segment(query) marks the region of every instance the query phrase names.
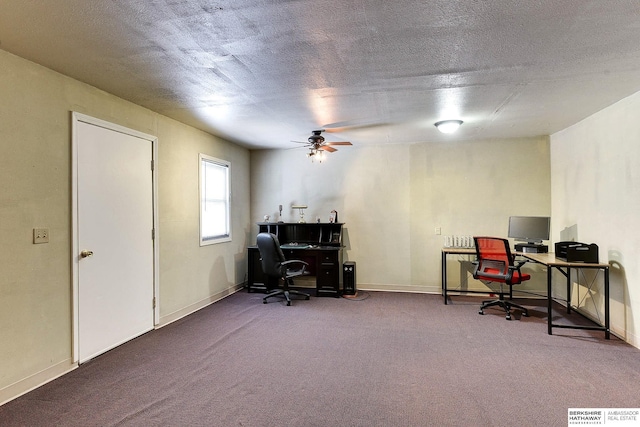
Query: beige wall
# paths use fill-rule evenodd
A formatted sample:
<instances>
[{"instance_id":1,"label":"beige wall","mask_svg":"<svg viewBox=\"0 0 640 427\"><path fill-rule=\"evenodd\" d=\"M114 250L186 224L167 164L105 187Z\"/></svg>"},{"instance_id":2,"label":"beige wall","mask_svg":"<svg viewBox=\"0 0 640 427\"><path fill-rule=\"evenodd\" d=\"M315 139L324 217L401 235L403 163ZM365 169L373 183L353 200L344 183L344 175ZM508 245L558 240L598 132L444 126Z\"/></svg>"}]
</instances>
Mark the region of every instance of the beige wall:
<instances>
[{"instance_id":1,"label":"beige wall","mask_svg":"<svg viewBox=\"0 0 640 427\"><path fill-rule=\"evenodd\" d=\"M330 154L323 163L311 163L303 150L273 150L253 151L251 157L251 183L252 241L257 231L255 224L267 214L274 218L281 203L284 207L284 221L297 221L299 215L290 208L291 204L307 204L306 220L313 221L318 215L325 223L332 209L338 210L340 222L345 222L346 242L345 260L357 261L357 285L362 289L379 289L424 292L440 292L440 254L444 235L494 235L506 237L509 215L549 215L551 207L550 186L549 142L547 137L526 139L432 143L406 145L368 146L364 144L340 148L339 152ZM453 260L450 266L452 284L461 280L459 271L469 266ZM544 282L544 277L540 277L528 287L539 288ZM435 227L440 227L443 235L435 235Z\"/></svg>"},{"instance_id":2,"label":"beige wall","mask_svg":"<svg viewBox=\"0 0 640 427\"><path fill-rule=\"evenodd\" d=\"M598 244L600 261L610 263L611 327L613 331L635 346L640 348L640 243L640 120L640 93L637 93L603 110L575 125L551 136L552 204L552 222L553 236L556 241L571 237L578 241ZM598 311L602 317L603 300L602 278L599 278L591 293L582 288L581 301L584 308L595 315Z\"/></svg>"},{"instance_id":3,"label":"beige wall","mask_svg":"<svg viewBox=\"0 0 640 427\"><path fill-rule=\"evenodd\" d=\"M166 323L225 295L244 279L246 269L245 254L249 225L249 151L170 119L0 50L0 271L0 403L71 368L72 313L71 304L71 111L76 111L140 131L158 137L158 186L160 265L160 323ZM198 155L199 151L231 161L234 210L233 243L198 247ZM49 227L51 243L32 245L33 227Z\"/></svg>"},{"instance_id":4,"label":"beige wall","mask_svg":"<svg viewBox=\"0 0 640 427\"><path fill-rule=\"evenodd\" d=\"M169 322L200 308L224 296L233 287L244 282L246 271L246 251L249 223L249 151L235 144L227 143L210 135L173 121L166 119L158 126L160 143L158 156L160 161L159 179L160 247L160 323ZM231 162L232 220L232 242L199 247L199 238L198 153L203 153Z\"/></svg>"}]
</instances>

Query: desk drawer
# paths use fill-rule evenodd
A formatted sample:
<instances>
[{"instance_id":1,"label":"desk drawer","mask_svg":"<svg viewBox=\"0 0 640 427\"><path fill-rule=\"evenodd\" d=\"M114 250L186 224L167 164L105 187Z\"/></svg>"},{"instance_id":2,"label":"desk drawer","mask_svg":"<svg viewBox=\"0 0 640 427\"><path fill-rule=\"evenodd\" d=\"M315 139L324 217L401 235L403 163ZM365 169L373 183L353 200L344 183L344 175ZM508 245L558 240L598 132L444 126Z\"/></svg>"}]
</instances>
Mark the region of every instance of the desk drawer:
<instances>
[{"instance_id":1,"label":"desk drawer","mask_svg":"<svg viewBox=\"0 0 640 427\"><path fill-rule=\"evenodd\" d=\"M337 264L323 263L318 268L316 279L316 290L318 296L339 296L339 267Z\"/></svg>"},{"instance_id":2,"label":"desk drawer","mask_svg":"<svg viewBox=\"0 0 640 427\"><path fill-rule=\"evenodd\" d=\"M331 252L324 252L320 253L319 258L320 263L323 265L336 265L338 262L338 256L337 252L333 251Z\"/></svg>"},{"instance_id":3,"label":"desk drawer","mask_svg":"<svg viewBox=\"0 0 640 427\"><path fill-rule=\"evenodd\" d=\"M323 285L328 285L333 287L337 281L334 279L338 278L337 270L335 267L328 265L322 265L318 268L317 277L317 281L318 285L322 284Z\"/></svg>"}]
</instances>

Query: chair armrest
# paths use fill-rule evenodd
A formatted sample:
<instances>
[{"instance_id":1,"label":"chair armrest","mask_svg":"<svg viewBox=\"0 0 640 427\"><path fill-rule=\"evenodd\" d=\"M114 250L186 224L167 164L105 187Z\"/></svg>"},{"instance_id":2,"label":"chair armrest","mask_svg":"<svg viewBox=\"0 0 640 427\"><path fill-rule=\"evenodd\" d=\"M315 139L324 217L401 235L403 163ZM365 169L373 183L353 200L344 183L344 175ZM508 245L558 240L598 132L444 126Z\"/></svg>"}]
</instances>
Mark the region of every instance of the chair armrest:
<instances>
[{"instance_id":1,"label":"chair armrest","mask_svg":"<svg viewBox=\"0 0 640 427\"><path fill-rule=\"evenodd\" d=\"M282 262L281 265L286 266L287 266L291 264L302 264L306 266L310 265L306 262L301 260L289 260Z\"/></svg>"},{"instance_id":2,"label":"chair armrest","mask_svg":"<svg viewBox=\"0 0 640 427\"><path fill-rule=\"evenodd\" d=\"M517 261L514 260L514 264L513 268L517 269L518 270L525 264L531 261L527 259L523 260Z\"/></svg>"},{"instance_id":3,"label":"chair armrest","mask_svg":"<svg viewBox=\"0 0 640 427\"><path fill-rule=\"evenodd\" d=\"M281 263L281 267L284 267L284 271L285 271L290 275L302 275L306 274L306 268L309 264L307 262L300 260L288 260Z\"/></svg>"},{"instance_id":4,"label":"chair armrest","mask_svg":"<svg viewBox=\"0 0 640 427\"><path fill-rule=\"evenodd\" d=\"M515 262L514 260L514 266L509 266L509 269L512 273L513 275L513 272L517 271L518 275L520 275L522 274L521 269L522 266L527 263L531 261L526 259L524 260Z\"/></svg>"}]
</instances>

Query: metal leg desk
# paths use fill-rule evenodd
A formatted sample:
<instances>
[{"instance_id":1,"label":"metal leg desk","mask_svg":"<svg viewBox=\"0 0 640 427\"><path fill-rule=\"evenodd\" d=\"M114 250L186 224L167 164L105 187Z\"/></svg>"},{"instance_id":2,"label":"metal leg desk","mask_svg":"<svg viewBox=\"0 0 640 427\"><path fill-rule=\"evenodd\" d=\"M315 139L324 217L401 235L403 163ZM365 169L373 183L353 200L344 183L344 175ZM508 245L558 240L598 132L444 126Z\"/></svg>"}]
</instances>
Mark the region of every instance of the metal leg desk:
<instances>
[{"instance_id":1,"label":"metal leg desk","mask_svg":"<svg viewBox=\"0 0 640 427\"><path fill-rule=\"evenodd\" d=\"M448 305L448 292L466 293L487 294L493 293L490 289L480 291L476 290L455 290L449 291L447 283L447 257L450 255L466 255L475 257L476 253L476 250L472 248L452 247L444 247L441 252L441 264L442 262L441 270L442 278L441 276L442 284L441 282L442 290L441 290L444 300L444 304ZM509 297L512 298L512 288L510 287Z\"/></svg>"},{"instance_id":2,"label":"metal leg desk","mask_svg":"<svg viewBox=\"0 0 640 427\"><path fill-rule=\"evenodd\" d=\"M532 261L546 266L547 270L547 298L548 320L548 334L551 335L553 327L560 328L583 329L594 330L603 330L605 333L605 339L610 339L609 288L609 264L593 263L567 262L558 258L552 253L520 253L520 255ZM567 306L567 313L571 313L571 269L593 269L602 270L604 275L604 292L605 296L604 305L604 325L589 326L587 325L574 325L554 324L552 317L552 304L553 300L552 289L552 273L554 269L562 273L566 278Z\"/></svg>"},{"instance_id":3,"label":"metal leg desk","mask_svg":"<svg viewBox=\"0 0 640 427\"><path fill-rule=\"evenodd\" d=\"M552 253L519 253L517 254L526 258L534 262L544 265L547 269L547 299L548 321L548 334L551 335L553 328L562 328L596 330L601 330L605 332L605 339L610 339L610 320L609 281L609 265L601 263L592 263L568 262L558 258ZM567 307L567 313L571 313L571 269L593 269L602 270L604 275L604 325L569 325L553 323L552 312L552 304L553 300L552 287L552 275L554 268L566 277ZM442 248L441 258L442 266L442 293L444 300L444 305L448 304L448 292L447 279L447 259L448 255L475 255L475 249L467 248L451 248ZM459 292L470 293L487 293L491 291L481 291L465 290Z\"/></svg>"}]
</instances>

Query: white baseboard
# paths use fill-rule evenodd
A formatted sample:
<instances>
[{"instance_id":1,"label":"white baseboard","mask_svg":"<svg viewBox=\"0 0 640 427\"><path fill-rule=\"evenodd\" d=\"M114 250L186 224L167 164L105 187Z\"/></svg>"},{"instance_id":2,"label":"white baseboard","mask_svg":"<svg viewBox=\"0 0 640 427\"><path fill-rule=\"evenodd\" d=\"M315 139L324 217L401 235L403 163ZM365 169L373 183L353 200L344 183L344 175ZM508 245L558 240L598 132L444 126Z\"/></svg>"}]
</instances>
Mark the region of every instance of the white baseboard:
<instances>
[{"instance_id":1,"label":"white baseboard","mask_svg":"<svg viewBox=\"0 0 640 427\"><path fill-rule=\"evenodd\" d=\"M70 357L70 359L60 362L30 376L1 389L0 390L0 406L25 394L63 375L72 371L78 367L78 363L73 363Z\"/></svg>"},{"instance_id":2,"label":"white baseboard","mask_svg":"<svg viewBox=\"0 0 640 427\"><path fill-rule=\"evenodd\" d=\"M239 284L220 292L210 296L186 307L169 314L160 317L160 322L154 327L157 329L165 326L216 302L242 289L244 285L243 284Z\"/></svg>"},{"instance_id":3,"label":"white baseboard","mask_svg":"<svg viewBox=\"0 0 640 427\"><path fill-rule=\"evenodd\" d=\"M419 293L428 293L441 294L441 287L432 285L433 286L424 286L402 285L390 285L368 284L357 284L357 289L365 291L377 291L396 292Z\"/></svg>"},{"instance_id":4,"label":"white baseboard","mask_svg":"<svg viewBox=\"0 0 640 427\"><path fill-rule=\"evenodd\" d=\"M639 337L635 334L627 332L623 336L623 333L626 331L618 330L616 328L615 332L613 327L611 327L611 333L614 334L620 338L624 340L632 346L640 349L640 337Z\"/></svg>"}]
</instances>

